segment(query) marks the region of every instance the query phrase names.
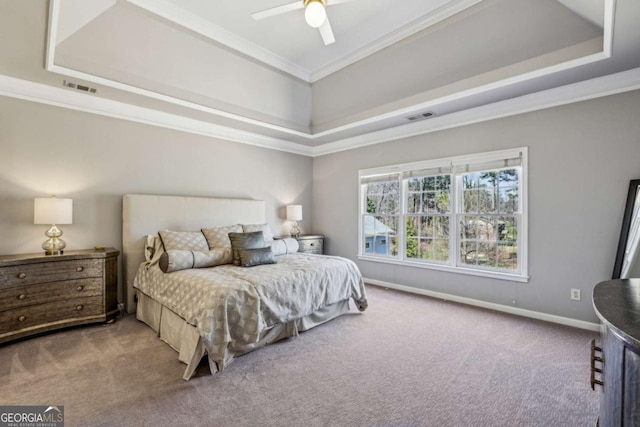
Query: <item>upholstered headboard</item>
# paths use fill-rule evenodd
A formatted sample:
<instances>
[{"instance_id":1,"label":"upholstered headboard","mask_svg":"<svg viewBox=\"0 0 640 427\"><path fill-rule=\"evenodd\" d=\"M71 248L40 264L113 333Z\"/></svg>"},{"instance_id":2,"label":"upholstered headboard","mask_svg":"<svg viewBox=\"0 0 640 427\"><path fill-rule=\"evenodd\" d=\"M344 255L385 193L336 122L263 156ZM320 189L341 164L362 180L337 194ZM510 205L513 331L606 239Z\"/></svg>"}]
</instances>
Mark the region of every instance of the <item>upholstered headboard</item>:
<instances>
[{"instance_id":1,"label":"upholstered headboard","mask_svg":"<svg viewBox=\"0 0 640 427\"><path fill-rule=\"evenodd\" d=\"M201 228L239 224L254 224L265 223L265 202L259 200L152 195L140 195L128 194L123 196L123 264L124 294L126 309L128 313L135 312L135 307L133 282L139 265L145 261L144 254L145 236L163 230L186 231L195 231Z\"/></svg>"}]
</instances>

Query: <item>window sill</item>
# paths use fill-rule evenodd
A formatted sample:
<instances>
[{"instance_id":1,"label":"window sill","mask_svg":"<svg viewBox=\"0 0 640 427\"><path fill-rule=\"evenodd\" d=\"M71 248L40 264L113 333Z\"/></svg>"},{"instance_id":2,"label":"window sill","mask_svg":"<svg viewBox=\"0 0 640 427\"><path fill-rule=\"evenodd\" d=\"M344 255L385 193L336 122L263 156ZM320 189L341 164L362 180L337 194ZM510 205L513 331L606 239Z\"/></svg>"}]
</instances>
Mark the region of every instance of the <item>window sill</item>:
<instances>
[{"instance_id":1,"label":"window sill","mask_svg":"<svg viewBox=\"0 0 640 427\"><path fill-rule=\"evenodd\" d=\"M442 271L490 278L518 282L527 283L530 276L511 273L507 273L460 267L455 267L443 264L428 264L423 262L419 262L404 260L388 257L362 255L358 255L359 260L403 266L408 267L414 267Z\"/></svg>"}]
</instances>

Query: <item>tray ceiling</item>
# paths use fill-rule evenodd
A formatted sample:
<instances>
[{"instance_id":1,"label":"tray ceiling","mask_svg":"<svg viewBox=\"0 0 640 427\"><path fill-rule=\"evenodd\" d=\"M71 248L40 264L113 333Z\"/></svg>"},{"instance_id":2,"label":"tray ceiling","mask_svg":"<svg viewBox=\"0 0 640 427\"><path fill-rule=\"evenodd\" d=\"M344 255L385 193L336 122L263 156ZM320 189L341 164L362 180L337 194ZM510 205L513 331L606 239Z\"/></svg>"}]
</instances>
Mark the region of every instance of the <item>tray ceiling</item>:
<instances>
[{"instance_id":1,"label":"tray ceiling","mask_svg":"<svg viewBox=\"0 0 640 427\"><path fill-rule=\"evenodd\" d=\"M328 13L337 42L325 47L317 31L305 25L302 9L255 22L250 13L285 4L288 0L239 1L235 0L51 0L47 69L71 80L98 88L97 96L149 108L232 129L310 147L357 138L387 129L415 125L409 117L419 117L428 110L436 120L457 112L640 66L640 32L633 23L640 17L640 8L634 0L401 0L357 0L328 6Z\"/></svg>"}]
</instances>

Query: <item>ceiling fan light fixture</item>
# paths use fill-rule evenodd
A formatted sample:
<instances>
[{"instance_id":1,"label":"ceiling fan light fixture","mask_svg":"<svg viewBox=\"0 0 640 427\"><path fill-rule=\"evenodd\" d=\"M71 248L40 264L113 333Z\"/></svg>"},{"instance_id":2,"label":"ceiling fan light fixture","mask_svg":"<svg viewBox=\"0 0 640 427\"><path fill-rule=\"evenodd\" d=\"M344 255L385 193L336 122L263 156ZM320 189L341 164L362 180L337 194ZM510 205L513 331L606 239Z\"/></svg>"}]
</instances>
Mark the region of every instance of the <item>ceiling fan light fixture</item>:
<instances>
[{"instance_id":1,"label":"ceiling fan light fixture","mask_svg":"<svg viewBox=\"0 0 640 427\"><path fill-rule=\"evenodd\" d=\"M323 25L327 18L326 10L325 8L327 3L323 0L304 0L305 14L305 19L308 25L314 28L318 28Z\"/></svg>"}]
</instances>

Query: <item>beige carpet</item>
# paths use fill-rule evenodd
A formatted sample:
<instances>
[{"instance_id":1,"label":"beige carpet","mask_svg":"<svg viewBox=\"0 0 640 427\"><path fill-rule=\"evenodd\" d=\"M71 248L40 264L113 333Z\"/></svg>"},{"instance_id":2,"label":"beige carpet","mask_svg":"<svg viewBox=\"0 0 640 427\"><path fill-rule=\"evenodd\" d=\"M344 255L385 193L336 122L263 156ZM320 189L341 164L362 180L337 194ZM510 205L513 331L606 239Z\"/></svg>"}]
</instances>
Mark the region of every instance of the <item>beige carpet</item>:
<instances>
[{"instance_id":1,"label":"beige carpet","mask_svg":"<svg viewBox=\"0 0 640 427\"><path fill-rule=\"evenodd\" d=\"M195 377L187 383L181 379L185 366L177 361L177 354L155 336L152 330L129 315L112 324L76 328L0 346L0 404L41 405L64 405L66 426L506 426L589 426L595 424L598 394L589 389L589 342L595 333L369 286L369 308L364 314L349 314L298 336L240 357L223 372L212 377L202 362Z\"/></svg>"}]
</instances>

